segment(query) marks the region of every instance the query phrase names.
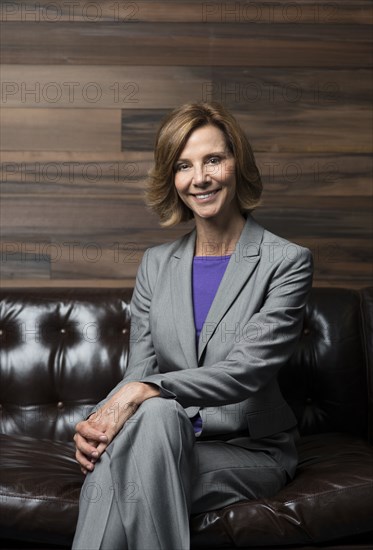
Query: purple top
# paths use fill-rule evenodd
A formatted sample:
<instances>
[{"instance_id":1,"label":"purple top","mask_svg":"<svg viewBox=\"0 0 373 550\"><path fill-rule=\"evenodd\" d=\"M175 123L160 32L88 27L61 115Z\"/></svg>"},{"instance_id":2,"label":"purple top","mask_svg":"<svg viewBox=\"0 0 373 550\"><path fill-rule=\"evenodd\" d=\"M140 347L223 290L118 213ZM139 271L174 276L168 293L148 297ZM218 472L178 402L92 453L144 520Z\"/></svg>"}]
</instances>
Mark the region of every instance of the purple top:
<instances>
[{"instance_id":1,"label":"purple top","mask_svg":"<svg viewBox=\"0 0 373 550\"><path fill-rule=\"evenodd\" d=\"M195 256L193 262L193 279L192 277L193 293L194 319L196 329L197 343L205 320L228 264L231 256L227 256Z\"/></svg>"},{"instance_id":2,"label":"purple top","mask_svg":"<svg viewBox=\"0 0 373 550\"><path fill-rule=\"evenodd\" d=\"M230 259L229 255L225 256L194 256L193 263L192 288L193 292L194 319L196 330L196 341L197 345L202 328L227 266ZM199 414L191 419L193 424L194 430L196 436L200 435L202 431L202 420Z\"/></svg>"}]
</instances>

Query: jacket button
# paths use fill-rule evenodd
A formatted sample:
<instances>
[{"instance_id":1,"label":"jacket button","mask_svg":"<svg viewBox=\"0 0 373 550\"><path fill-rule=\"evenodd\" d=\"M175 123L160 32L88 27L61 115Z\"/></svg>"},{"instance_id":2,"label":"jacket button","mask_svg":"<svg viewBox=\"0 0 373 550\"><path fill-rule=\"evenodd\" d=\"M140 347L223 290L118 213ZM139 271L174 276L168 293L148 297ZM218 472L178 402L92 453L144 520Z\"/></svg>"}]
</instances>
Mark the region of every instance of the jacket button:
<instances>
[{"instance_id":1,"label":"jacket button","mask_svg":"<svg viewBox=\"0 0 373 550\"><path fill-rule=\"evenodd\" d=\"M125 327L123 330L122 328L122 333L125 334L127 333L127 329Z\"/></svg>"},{"instance_id":2,"label":"jacket button","mask_svg":"<svg viewBox=\"0 0 373 550\"><path fill-rule=\"evenodd\" d=\"M57 404L57 408L60 409L62 409L64 407L64 403L61 401L60 400Z\"/></svg>"},{"instance_id":3,"label":"jacket button","mask_svg":"<svg viewBox=\"0 0 373 550\"><path fill-rule=\"evenodd\" d=\"M65 334L66 333L66 329L65 328L61 328L60 330L61 334Z\"/></svg>"},{"instance_id":4,"label":"jacket button","mask_svg":"<svg viewBox=\"0 0 373 550\"><path fill-rule=\"evenodd\" d=\"M310 329L308 328L304 328L303 332L306 336L307 335L310 333Z\"/></svg>"},{"instance_id":5,"label":"jacket button","mask_svg":"<svg viewBox=\"0 0 373 550\"><path fill-rule=\"evenodd\" d=\"M311 405L313 401L312 398L310 398L310 397L306 399L306 403L310 405L310 403Z\"/></svg>"}]
</instances>

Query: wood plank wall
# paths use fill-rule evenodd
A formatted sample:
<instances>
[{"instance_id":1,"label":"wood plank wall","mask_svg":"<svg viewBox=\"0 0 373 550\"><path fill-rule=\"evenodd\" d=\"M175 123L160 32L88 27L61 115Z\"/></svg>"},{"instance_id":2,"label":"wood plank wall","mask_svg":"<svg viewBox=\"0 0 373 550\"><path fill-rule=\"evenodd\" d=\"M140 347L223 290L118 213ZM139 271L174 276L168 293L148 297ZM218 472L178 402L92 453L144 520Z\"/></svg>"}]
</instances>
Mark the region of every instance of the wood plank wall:
<instances>
[{"instance_id":1,"label":"wood plank wall","mask_svg":"<svg viewBox=\"0 0 373 550\"><path fill-rule=\"evenodd\" d=\"M1 274L3 286L120 286L133 283L139 261L146 247L176 238L190 228L184 225L170 230L160 229L156 217L147 211L143 202L144 181L152 160L152 150L156 126L169 109L189 100L217 100L227 105L240 120L252 143L265 185L263 204L254 216L269 229L312 249L315 261L315 285L362 287L372 283L372 28L372 3L368 0L328 2L302 0L286 3L268 1L102 2L40 0L36 2L2 2L1 55Z\"/></svg>"}]
</instances>

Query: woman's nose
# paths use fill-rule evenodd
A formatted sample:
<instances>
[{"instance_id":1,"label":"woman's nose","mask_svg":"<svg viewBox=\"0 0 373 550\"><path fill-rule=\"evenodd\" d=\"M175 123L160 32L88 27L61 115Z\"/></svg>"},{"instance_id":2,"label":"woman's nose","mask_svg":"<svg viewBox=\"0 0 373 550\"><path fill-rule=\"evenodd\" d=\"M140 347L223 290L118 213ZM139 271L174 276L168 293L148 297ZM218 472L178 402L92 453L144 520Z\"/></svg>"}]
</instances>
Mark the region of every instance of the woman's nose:
<instances>
[{"instance_id":1,"label":"woman's nose","mask_svg":"<svg viewBox=\"0 0 373 550\"><path fill-rule=\"evenodd\" d=\"M193 178L193 184L199 186L208 184L208 182L209 178L207 173L206 168L204 165L200 166L199 165L194 167Z\"/></svg>"}]
</instances>

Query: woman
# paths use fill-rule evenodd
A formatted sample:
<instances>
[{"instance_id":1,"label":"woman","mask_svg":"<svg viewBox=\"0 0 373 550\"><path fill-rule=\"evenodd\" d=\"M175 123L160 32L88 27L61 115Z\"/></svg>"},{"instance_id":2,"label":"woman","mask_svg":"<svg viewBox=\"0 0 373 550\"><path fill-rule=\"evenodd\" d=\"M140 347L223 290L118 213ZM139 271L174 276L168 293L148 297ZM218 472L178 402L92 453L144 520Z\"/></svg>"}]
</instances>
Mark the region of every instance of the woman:
<instances>
[{"instance_id":1,"label":"woman","mask_svg":"<svg viewBox=\"0 0 373 550\"><path fill-rule=\"evenodd\" d=\"M291 355L300 334L304 309L312 278L312 263L309 251L270 233L255 222L249 213L258 204L261 193L261 182L250 145L235 119L220 104L186 104L170 114L159 129L155 149L155 165L150 178L147 202L159 214L162 226L170 226L194 217L195 229L177 241L154 247L146 251L138 272L131 308L131 347L128 367L124 379L97 408L91 417L77 425L75 438L77 459L84 473L90 472L82 489L79 520L73 549L145 550L176 550L189 548L189 514L220 508L240 500L260 498L275 494L294 474L297 462L295 445L296 419L280 393L276 374Z\"/></svg>"}]
</instances>

